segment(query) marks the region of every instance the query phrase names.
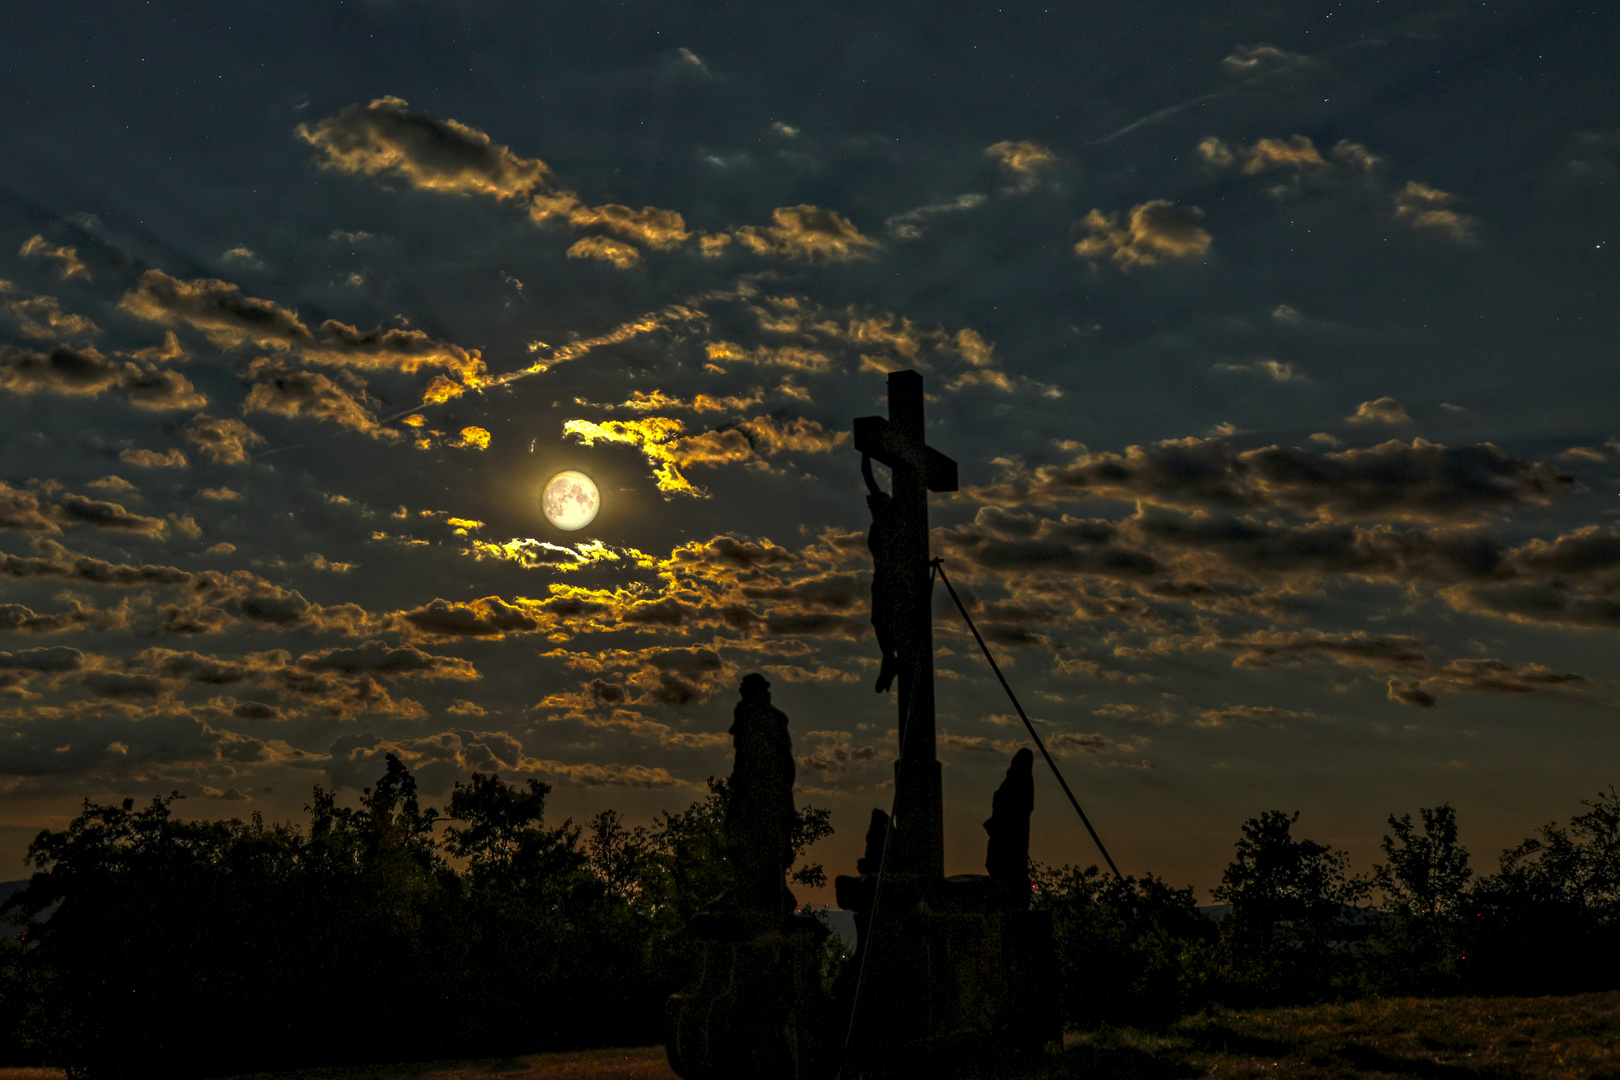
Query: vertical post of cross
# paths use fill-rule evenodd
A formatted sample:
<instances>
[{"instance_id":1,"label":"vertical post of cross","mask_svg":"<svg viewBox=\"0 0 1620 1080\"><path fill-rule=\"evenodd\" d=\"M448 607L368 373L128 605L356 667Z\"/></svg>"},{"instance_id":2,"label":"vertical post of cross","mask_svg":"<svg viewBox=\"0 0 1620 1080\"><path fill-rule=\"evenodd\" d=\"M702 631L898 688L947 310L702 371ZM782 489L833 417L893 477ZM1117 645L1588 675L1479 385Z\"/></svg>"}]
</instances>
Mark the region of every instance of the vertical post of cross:
<instances>
[{"instance_id":1,"label":"vertical post of cross","mask_svg":"<svg viewBox=\"0 0 1620 1080\"><path fill-rule=\"evenodd\" d=\"M891 373L888 378L889 417L861 417L854 421L855 449L890 467L892 475L892 516L884 555L894 565L874 567L876 573L892 583L894 616L893 641L898 686L899 758L896 763L895 836L889 855L890 871L936 877L943 876L943 829L941 775L936 750L932 646L931 587L927 493L956 491L956 462L926 445L923 384L920 374L910 370Z\"/></svg>"}]
</instances>

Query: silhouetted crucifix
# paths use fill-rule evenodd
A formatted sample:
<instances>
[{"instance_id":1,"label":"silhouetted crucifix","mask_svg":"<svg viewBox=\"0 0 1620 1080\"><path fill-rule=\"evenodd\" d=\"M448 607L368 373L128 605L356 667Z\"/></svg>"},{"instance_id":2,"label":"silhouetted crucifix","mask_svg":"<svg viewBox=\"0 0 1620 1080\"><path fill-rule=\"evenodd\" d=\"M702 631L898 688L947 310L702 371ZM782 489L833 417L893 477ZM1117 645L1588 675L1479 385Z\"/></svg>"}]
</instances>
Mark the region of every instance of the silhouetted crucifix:
<instances>
[{"instance_id":1,"label":"silhouetted crucifix","mask_svg":"<svg viewBox=\"0 0 1620 1080\"><path fill-rule=\"evenodd\" d=\"M943 848L940 770L936 755L933 679L927 493L957 490L957 463L925 444L922 377L916 371L892 372L888 378L889 417L861 417L854 420L854 446L863 456L862 469L874 518L868 541L874 557L873 620L883 658L876 688L881 692L897 680L900 754L896 767L895 837L890 846L890 871L943 875ZM873 459L891 468L893 493L880 490L869 466Z\"/></svg>"}]
</instances>

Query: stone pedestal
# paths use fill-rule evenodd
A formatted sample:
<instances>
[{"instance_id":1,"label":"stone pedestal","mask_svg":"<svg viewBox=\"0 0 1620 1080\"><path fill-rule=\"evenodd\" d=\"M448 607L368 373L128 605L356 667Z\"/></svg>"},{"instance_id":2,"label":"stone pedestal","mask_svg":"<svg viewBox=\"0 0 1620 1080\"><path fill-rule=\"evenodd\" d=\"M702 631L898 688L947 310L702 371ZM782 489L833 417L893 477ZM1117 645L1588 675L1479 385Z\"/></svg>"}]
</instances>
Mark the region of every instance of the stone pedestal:
<instances>
[{"instance_id":1,"label":"stone pedestal","mask_svg":"<svg viewBox=\"0 0 1620 1080\"><path fill-rule=\"evenodd\" d=\"M704 940L694 980L667 1001L665 1021L666 1052L672 1069L686 1080L829 1080L837 1070L839 1045L831 1001L821 985L821 949L830 932L813 917L797 916L783 921L778 928L748 934L740 940Z\"/></svg>"},{"instance_id":2,"label":"stone pedestal","mask_svg":"<svg viewBox=\"0 0 1620 1080\"><path fill-rule=\"evenodd\" d=\"M1009 908L1004 891L986 875L964 875L944 879L887 875L878 894L873 874L836 880L840 905L857 910L858 950L835 992L850 1037L843 1078L918 1075L925 1071L944 1072L964 1055L1034 1052L1062 1038L1050 913Z\"/></svg>"}]
</instances>

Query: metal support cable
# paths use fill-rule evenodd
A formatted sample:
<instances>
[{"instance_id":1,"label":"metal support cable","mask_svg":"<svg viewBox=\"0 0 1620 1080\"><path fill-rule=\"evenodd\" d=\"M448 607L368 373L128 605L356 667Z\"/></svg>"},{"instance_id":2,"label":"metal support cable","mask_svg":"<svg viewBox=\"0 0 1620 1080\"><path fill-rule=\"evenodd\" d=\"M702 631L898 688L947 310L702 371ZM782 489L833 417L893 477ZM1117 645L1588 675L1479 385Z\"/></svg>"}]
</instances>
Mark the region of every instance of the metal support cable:
<instances>
[{"instance_id":1,"label":"metal support cable","mask_svg":"<svg viewBox=\"0 0 1620 1080\"><path fill-rule=\"evenodd\" d=\"M1030 721L963 604L943 571L943 559L935 558L931 562L986 658L1029 733L1109 867L1118 879L1123 880L1123 876L1117 868L1102 842Z\"/></svg>"}]
</instances>

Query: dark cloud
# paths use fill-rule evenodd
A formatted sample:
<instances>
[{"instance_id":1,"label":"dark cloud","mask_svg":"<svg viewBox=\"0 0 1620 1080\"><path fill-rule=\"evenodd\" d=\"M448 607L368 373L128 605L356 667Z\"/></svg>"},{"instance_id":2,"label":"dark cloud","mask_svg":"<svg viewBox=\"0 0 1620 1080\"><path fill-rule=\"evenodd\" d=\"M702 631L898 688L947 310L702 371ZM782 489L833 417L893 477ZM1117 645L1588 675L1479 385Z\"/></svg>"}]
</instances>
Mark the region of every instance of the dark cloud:
<instances>
[{"instance_id":1,"label":"dark cloud","mask_svg":"<svg viewBox=\"0 0 1620 1080\"><path fill-rule=\"evenodd\" d=\"M366 332L337 320L327 320L314 332L293 311L270 300L247 296L238 285L217 279L178 280L154 269L143 273L136 287L121 298L120 307L142 319L199 330L220 348L259 347L295 357L299 363L412 373L424 368L440 370L455 377L450 386L467 390L483 385L484 364L478 351L437 340L421 331L396 327L380 327ZM431 383L426 393L430 400L444 400Z\"/></svg>"},{"instance_id":2,"label":"dark cloud","mask_svg":"<svg viewBox=\"0 0 1620 1080\"><path fill-rule=\"evenodd\" d=\"M498 772L510 779L532 774L555 784L590 787L613 786L654 788L671 786L675 780L665 768L611 762L570 764L530 757L517 739L509 733L455 729L424 737L387 740L371 732L340 736L332 745L324 768L337 786L359 787L370 783L384 770L386 754L394 753L411 768L422 791L433 795L448 792L455 780L466 778L472 771Z\"/></svg>"},{"instance_id":3,"label":"dark cloud","mask_svg":"<svg viewBox=\"0 0 1620 1080\"><path fill-rule=\"evenodd\" d=\"M1045 466L972 493L987 502L1044 502L1091 497L1144 501L1167 506L1207 505L1252 508L1268 507L1338 517L1466 517L1518 507L1544 505L1573 490L1573 478L1546 464L1519 460L1488 443L1452 448L1418 439L1320 454L1278 445L1241 452L1222 439L1187 438L1128 448L1124 454L1084 452L1067 465Z\"/></svg>"},{"instance_id":4,"label":"dark cloud","mask_svg":"<svg viewBox=\"0 0 1620 1080\"><path fill-rule=\"evenodd\" d=\"M367 673L383 677L400 676L424 676L434 678L475 679L479 676L471 663L458 658L433 655L411 646L389 647L381 641L369 641L358 647L329 649L299 658L299 666L311 671L331 671L347 674Z\"/></svg>"},{"instance_id":5,"label":"dark cloud","mask_svg":"<svg viewBox=\"0 0 1620 1080\"><path fill-rule=\"evenodd\" d=\"M1050 541L1033 540L1021 541L991 541L976 548L970 557L979 565L990 569L1005 570L1037 569L1091 575L1136 577L1154 573L1160 568L1152 557L1141 552L1112 547L1076 546Z\"/></svg>"},{"instance_id":6,"label":"dark cloud","mask_svg":"<svg viewBox=\"0 0 1620 1080\"><path fill-rule=\"evenodd\" d=\"M0 652L0 668L7 669L52 673L77 670L84 665L84 655L80 650L69 647L58 646L25 650L17 652Z\"/></svg>"},{"instance_id":7,"label":"dark cloud","mask_svg":"<svg viewBox=\"0 0 1620 1080\"><path fill-rule=\"evenodd\" d=\"M191 382L180 373L125 361L109 360L93 348L76 349L62 344L44 354L0 345L0 392L23 395L39 392L86 396L112 394L138 407L154 410L195 409L206 405L208 399L197 391Z\"/></svg>"},{"instance_id":8,"label":"dark cloud","mask_svg":"<svg viewBox=\"0 0 1620 1080\"><path fill-rule=\"evenodd\" d=\"M429 634L451 637L500 637L510 633L534 632L541 624L521 607L510 605L496 597L487 597L480 600L463 603L436 599L425 607L404 613L403 617L414 626Z\"/></svg>"},{"instance_id":9,"label":"dark cloud","mask_svg":"<svg viewBox=\"0 0 1620 1080\"><path fill-rule=\"evenodd\" d=\"M0 603L0 633L46 634L78 629L90 629L103 630L121 628L128 623L127 611L122 608L104 612L74 602L67 611L52 613L37 613L25 605L10 603Z\"/></svg>"},{"instance_id":10,"label":"dark cloud","mask_svg":"<svg viewBox=\"0 0 1620 1080\"><path fill-rule=\"evenodd\" d=\"M163 535L169 524L162 519L132 513L119 504L69 493L57 493L50 484L37 491L17 489L0 480L0 529L58 532L64 526L87 526L95 529L119 531L155 536ZM7 573L18 577L29 560L23 560L13 565L6 556Z\"/></svg>"},{"instance_id":11,"label":"dark cloud","mask_svg":"<svg viewBox=\"0 0 1620 1080\"><path fill-rule=\"evenodd\" d=\"M276 365L255 362L252 372L255 381L243 405L243 412L266 412L288 417L308 417L337 424L375 438L391 440L400 438L398 430L382 427L366 402L365 388L340 386L327 376L316 372L287 370Z\"/></svg>"}]
</instances>

